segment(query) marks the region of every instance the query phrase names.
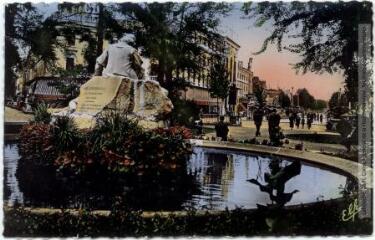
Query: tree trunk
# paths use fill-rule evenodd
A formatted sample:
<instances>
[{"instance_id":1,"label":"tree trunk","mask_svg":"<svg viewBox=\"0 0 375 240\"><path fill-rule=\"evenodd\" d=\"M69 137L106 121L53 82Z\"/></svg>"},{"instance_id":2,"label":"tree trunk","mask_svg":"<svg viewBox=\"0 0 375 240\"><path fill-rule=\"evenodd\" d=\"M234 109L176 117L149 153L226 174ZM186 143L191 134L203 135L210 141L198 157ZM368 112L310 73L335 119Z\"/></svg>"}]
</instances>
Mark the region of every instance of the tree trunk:
<instances>
[{"instance_id":1,"label":"tree trunk","mask_svg":"<svg viewBox=\"0 0 375 240\"><path fill-rule=\"evenodd\" d=\"M96 57L98 57L102 54L103 50L104 29L104 14L103 16L104 7L102 3L98 3L99 9L97 26L96 31L97 29L97 46Z\"/></svg>"}]
</instances>

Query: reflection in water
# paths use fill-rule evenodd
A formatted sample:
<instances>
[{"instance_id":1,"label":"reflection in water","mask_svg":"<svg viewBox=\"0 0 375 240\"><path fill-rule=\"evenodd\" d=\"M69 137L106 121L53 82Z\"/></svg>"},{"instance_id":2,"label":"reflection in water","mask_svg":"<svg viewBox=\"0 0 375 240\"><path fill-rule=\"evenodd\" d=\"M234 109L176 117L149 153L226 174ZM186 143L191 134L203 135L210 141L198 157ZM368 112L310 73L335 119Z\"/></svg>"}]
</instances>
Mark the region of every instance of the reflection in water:
<instances>
[{"instance_id":1,"label":"reflection in water","mask_svg":"<svg viewBox=\"0 0 375 240\"><path fill-rule=\"evenodd\" d=\"M332 172L309 164L274 158L237 152L212 149L208 149L196 147L192 156L188 164L189 171L196 173L196 179L200 184L200 193L195 195L184 203L184 208L211 209L233 209L237 207L250 208L255 208L259 205L269 205L276 204L282 206L313 202L318 199L327 199L342 197L342 192L339 188L340 185L344 186L346 182L347 177ZM249 183L248 179L253 179L254 184ZM272 192L265 186L271 185ZM260 191L260 184L261 186L264 191Z\"/></svg>"},{"instance_id":2,"label":"reflection in water","mask_svg":"<svg viewBox=\"0 0 375 240\"><path fill-rule=\"evenodd\" d=\"M281 207L285 205L286 203L290 202L292 198L295 193L299 192L299 190L294 190L289 193L284 193L286 182L292 178L300 174L301 170L301 162L298 160L296 160L291 164L284 167L280 166L280 158L273 158L269 163L269 170L271 171L264 174L264 178L267 184L263 185L256 179L251 179L247 181L259 186L260 191L268 193L272 202L276 202L276 206ZM273 193L276 191L276 194Z\"/></svg>"},{"instance_id":3,"label":"reflection in water","mask_svg":"<svg viewBox=\"0 0 375 240\"><path fill-rule=\"evenodd\" d=\"M15 145L5 144L4 147L4 170L6 173L6 175L4 179L4 186L6 186L5 190L4 195L5 198L9 199L8 203L11 207L12 206L16 204L23 204L24 200L23 198L23 194L20 190L18 182L16 177L16 173L18 165L18 161L20 157L18 153L18 147Z\"/></svg>"}]
</instances>

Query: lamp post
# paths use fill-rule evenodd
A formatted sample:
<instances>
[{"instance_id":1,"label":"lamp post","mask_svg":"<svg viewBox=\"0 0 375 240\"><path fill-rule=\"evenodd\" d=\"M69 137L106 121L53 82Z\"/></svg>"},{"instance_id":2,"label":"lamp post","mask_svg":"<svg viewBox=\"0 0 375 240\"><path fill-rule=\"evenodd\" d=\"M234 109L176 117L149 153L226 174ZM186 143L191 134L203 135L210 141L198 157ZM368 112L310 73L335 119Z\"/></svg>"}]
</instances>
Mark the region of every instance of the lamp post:
<instances>
[{"instance_id":1,"label":"lamp post","mask_svg":"<svg viewBox=\"0 0 375 240\"><path fill-rule=\"evenodd\" d=\"M291 87L291 103L292 107L294 107L294 103L293 92L294 87Z\"/></svg>"}]
</instances>

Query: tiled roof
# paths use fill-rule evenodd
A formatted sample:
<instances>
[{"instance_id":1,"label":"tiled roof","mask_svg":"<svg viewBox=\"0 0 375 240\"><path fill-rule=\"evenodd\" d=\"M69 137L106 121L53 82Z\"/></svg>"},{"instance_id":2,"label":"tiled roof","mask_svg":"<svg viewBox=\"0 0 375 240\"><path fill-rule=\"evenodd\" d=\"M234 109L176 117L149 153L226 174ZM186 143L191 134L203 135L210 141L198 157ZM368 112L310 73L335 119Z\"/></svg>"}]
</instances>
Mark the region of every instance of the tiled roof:
<instances>
[{"instance_id":1,"label":"tiled roof","mask_svg":"<svg viewBox=\"0 0 375 240\"><path fill-rule=\"evenodd\" d=\"M41 95L58 96L65 96L55 87L56 85L56 81L52 80L45 79L41 80L37 80L35 83L34 94L37 95ZM68 82L62 80L62 82Z\"/></svg>"}]
</instances>

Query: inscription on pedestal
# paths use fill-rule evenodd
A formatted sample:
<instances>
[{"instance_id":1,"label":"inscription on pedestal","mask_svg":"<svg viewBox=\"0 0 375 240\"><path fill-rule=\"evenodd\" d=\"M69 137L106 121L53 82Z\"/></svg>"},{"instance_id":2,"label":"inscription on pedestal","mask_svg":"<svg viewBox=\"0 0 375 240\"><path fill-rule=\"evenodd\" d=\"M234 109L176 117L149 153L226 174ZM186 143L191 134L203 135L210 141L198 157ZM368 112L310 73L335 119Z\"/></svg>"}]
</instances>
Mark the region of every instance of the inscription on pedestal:
<instances>
[{"instance_id":1,"label":"inscription on pedestal","mask_svg":"<svg viewBox=\"0 0 375 240\"><path fill-rule=\"evenodd\" d=\"M91 115L95 115L98 113L114 99L116 95L122 80L122 77L112 76L114 77L108 77L96 76L83 85L81 86L76 111L80 113L90 114Z\"/></svg>"}]
</instances>

